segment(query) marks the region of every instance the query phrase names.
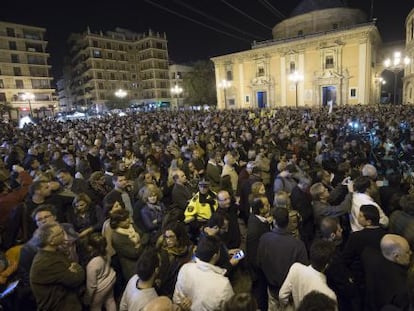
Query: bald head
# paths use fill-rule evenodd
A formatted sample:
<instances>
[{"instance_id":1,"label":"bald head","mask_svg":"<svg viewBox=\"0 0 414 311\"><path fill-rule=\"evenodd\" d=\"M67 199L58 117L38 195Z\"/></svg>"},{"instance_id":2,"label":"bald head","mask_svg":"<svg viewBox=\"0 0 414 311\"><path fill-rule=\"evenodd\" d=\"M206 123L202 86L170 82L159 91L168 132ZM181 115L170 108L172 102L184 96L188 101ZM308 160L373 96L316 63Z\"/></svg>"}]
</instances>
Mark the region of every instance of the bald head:
<instances>
[{"instance_id":1,"label":"bald head","mask_svg":"<svg viewBox=\"0 0 414 311\"><path fill-rule=\"evenodd\" d=\"M143 311L172 311L174 310L174 306L171 300L171 299L166 296L160 296L150 301L143 309Z\"/></svg>"},{"instance_id":2,"label":"bald head","mask_svg":"<svg viewBox=\"0 0 414 311\"><path fill-rule=\"evenodd\" d=\"M229 208L231 204L231 197L228 191L224 190L220 190L217 195L218 203L219 207L222 208Z\"/></svg>"},{"instance_id":3,"label":"bald head","mask_svg":"<svg viewBox=\"0 0 414 311\"><path fill-rule=\"evenodd\" d=\"M408 266L410 263L412 253L408 242L405 238L399 235L393 234L386 234L381 240L380 244L382 253L385 258L390 261L401 265Z\"/></svg>"}]
</instances>

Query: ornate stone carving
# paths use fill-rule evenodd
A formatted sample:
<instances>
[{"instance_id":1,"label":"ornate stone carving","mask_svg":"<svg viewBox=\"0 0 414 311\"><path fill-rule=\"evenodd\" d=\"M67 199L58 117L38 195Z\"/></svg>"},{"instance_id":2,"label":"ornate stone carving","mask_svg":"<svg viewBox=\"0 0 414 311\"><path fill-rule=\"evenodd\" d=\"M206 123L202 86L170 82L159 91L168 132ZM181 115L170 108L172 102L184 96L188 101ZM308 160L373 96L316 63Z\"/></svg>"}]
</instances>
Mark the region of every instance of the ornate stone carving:
<instances>
[{"instance_id":1,"label":"ornate stone carving","mask_svg":"<svg viewBox=\"0 0 414 311\"><path fill-rule=\"evenodd\" d=\"M258 76L260 77L256 77L251 80L250 84L252 87L259 86L266 86L271 85L272 81L272 78L269 76Z\"/></svg>"}]
</instances>

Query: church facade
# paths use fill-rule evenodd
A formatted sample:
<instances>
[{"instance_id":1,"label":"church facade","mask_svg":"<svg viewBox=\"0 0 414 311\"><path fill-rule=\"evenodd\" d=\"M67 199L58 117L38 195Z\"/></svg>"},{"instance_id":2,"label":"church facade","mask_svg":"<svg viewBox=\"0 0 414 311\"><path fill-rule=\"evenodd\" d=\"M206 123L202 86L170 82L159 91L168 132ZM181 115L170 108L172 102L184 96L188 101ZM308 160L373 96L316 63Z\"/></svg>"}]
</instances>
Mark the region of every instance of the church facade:
<instances>
[{"instance_id":1,"label":"church facade","mask_svg":"<svg viewBox=\"0 0 414 311\"><path fill-rule=\"evenodd\" d=\"M215 65L217 86L218 109L275 108L285 106L311 106L373 104L378 101L380 91L376 79L382 66L382 59L380 50L382 43L381 37L375 22L368 21L367 16L360 10L347 7L340 0L325 0L321 1L303 1L298 5L289 18L277 24L272 31L273 39L262 42L255 42L249 50L211 58Z\"/></svg>"},{"instance_id":2,"label":"church facade","mask_svg":"<svg viewBox=\"0 0 414 311\"><path fill-rule=\"evenodd\" d=\"M414 104L414 63L413 61L406 67L404 72L403 87L403 102L409 104ZM414 8L407 17L405 25L406 27L406 54L412 61L414 56Z\"/></svg>"}]
</instances>

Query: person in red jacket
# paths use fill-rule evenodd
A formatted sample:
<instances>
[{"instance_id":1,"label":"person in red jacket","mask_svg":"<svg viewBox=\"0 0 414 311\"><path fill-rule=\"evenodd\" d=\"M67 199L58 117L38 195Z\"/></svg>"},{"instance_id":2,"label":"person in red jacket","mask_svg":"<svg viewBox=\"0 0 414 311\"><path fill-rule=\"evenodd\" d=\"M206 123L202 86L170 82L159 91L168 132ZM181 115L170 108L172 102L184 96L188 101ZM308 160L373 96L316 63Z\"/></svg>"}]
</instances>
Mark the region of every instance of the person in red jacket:
<instances>
[{"instance_id":1,"label":"person in red jacket","mask_svg":"<svg viewBox=\"0 0 414 311\"><path fill-rule=\"evenodd\" d=\"M4 226L13 208L19 204L23 202L28 192L29 187L32 183L32 178L27 171L24 170L22 166L17 165L13 165L12 170L18 174L17 180L21 186L15 189L11 189L6 182L0 181L0 226Z\"/></svg>"}]
</instances>

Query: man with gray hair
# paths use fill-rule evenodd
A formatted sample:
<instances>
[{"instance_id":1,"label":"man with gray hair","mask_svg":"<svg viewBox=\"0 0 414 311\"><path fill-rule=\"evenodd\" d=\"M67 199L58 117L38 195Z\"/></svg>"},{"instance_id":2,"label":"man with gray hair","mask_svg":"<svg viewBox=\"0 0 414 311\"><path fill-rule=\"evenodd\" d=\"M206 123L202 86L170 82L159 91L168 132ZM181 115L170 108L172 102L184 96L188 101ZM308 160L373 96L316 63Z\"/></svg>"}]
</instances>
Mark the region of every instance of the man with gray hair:
<instances>
[{"instance_id":1,"label":"man with gray hair","mask_svg":"<svg viewBox=\"0 0 414 311\"><path fill-rule=\"evenodd\" d=\"M65 232L61 225L54 223L50 223L38 228L34 234L39 250L34 259L30 272L30 284L38 306L38 310L48 310L81 311L82 305L78 293L80 286L85 282L85 271L77 262L70 262L66 255L59 251L59 246L65 242Z\"/></svg>"},{"instance_id":2,"label":"man with gray hair","mask_svg":"<svg viewBox=\"0 0 414 311\"><path fill-rule=\"evenodd\" d=\"M338 205L334 206L329 204L328 200L329 196L329 191L323 183L319 182L312 185L310 189L310 194L312 195L313 203L312 201L313 207L314 222L315 224L317 233L319 233L319 230L322 219L327 216L334 217L339 217L346 214L350 212L352 199L352 194L347 194L344 200Z\"/></svg>"},{"instance_id":3,"label":"man with gray hair","mask_svg":"<svg viewBox=\"0 0 414 311\"><path fill-rule=\"evenodd\" d=\"M408 271L412 256L412 252L406 239L401 236L393 234L386 234L381 240L380 247L380 251L369 247L364 250L361 257L366 279L366 295L365 300L366 306L366 310L380 310L386 305L392 305L401 309L409 304L406 283Z\"/></svg>"},{"instance_id":4,"label":"man with gray hair","mask_svg":"<svg viewBox=\"0 0 414 311\"><path fill-rule=\"evenodd\" d=\"M370 164L365 164L362 169L362 176L366 176L375 181L377 179L378 175L377 176L377 171L376 167Z\"/></svg>"},{"instance_id":5,"label":"man with gray hair","mask_svg":"<svg viewBox=\"0 0 414 311\"><path fill-rule=\"evenodd\" d=\"M362 168L361 172L363 177L364 176L370 178L372 182L373 181L371 189L371 193L370 195L374 200L376 202L381 205L381 198L380 193L379 186L377 183L378 174L375 166L370 164L365 164ZM378 181L382 184L384 182L380 181Z\"/></svg>"}]
</instances>

